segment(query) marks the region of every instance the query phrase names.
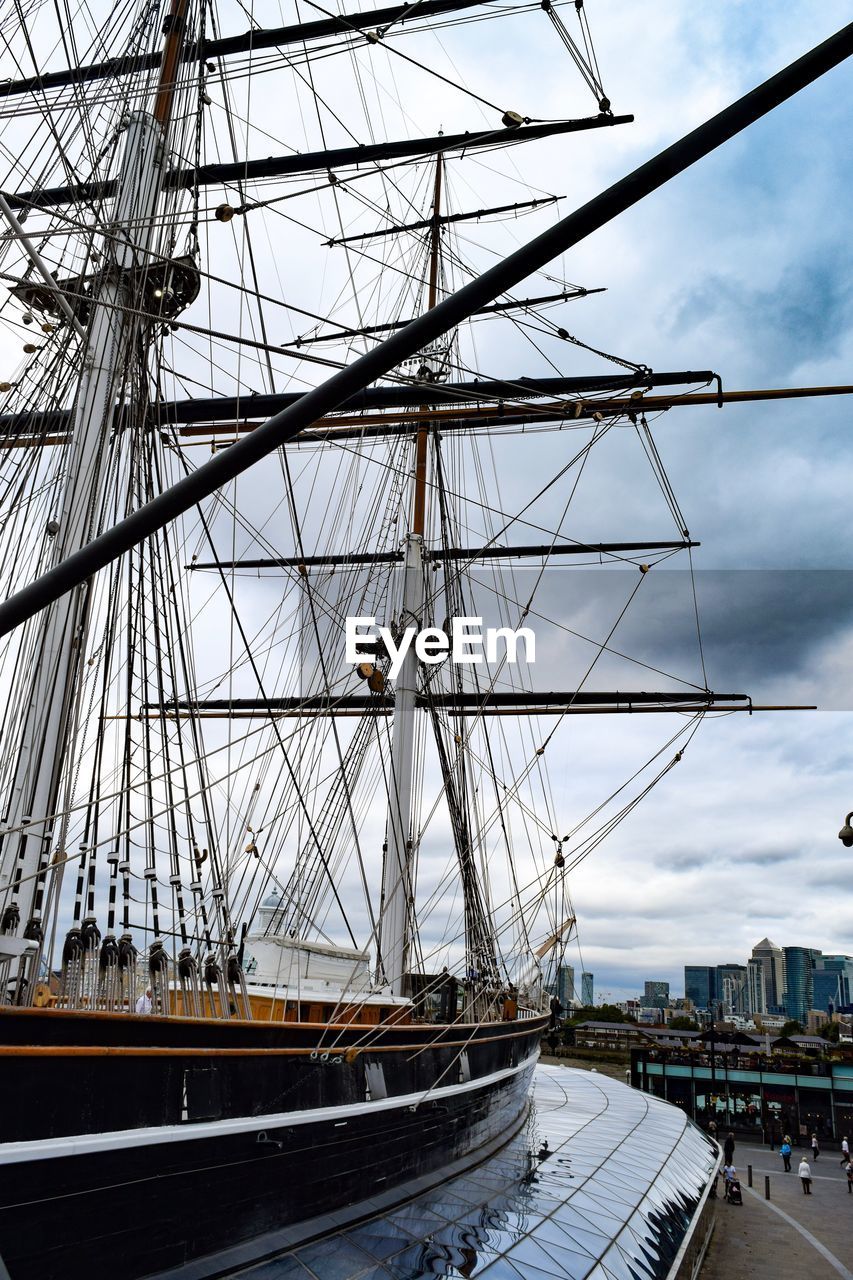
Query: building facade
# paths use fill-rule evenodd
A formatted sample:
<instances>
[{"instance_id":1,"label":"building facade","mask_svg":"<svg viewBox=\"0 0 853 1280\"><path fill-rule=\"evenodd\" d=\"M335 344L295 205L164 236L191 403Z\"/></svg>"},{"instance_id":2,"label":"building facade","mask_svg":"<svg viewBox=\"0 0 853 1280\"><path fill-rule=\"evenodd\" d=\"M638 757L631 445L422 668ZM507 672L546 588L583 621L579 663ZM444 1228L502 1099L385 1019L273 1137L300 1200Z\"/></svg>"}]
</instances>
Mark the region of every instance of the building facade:
<instances>
[{"instance_id":1,"label":"building facade","mask_svg":"<svg viewBox=\"0 0 853 1280\"><path fill-rule=\"evenodd\" d=\"M750 1015L768 1013L766 993L765 969L760 959L753 958L748 961L747 966L746 991L746 1007L745 1012Z\"/></svg>"},{"instance_id":2,"label":"building facade","mask_svg":"<svg viewBox=\"0 0 853 1280\"><path fill-rule=\"evenodd\" d=\"M738 963L731 963L716 966L716 981L717 1001L720 1006L720 1013L723 1018L744 1014L747 971L746 965Z\"/></svg>"},{"instance_id":3,"label":"building facade","mask_svg":"<svg viewBox=\"0 0 853 1280\"><path fill-rule=\"evenodd\" d=\"M574 967L563 963L558 970L556 988L556 995L564 1010L568 1010L573 1005L575 997L574 980Z\"/></svg>"},{"instance_id":4,"label":"building facade","mask_svg":"<svg viewBox=\"0 0 853 1280\"><path fill-rule=\"evenodd\" d=\"M785 975L783 950L768 938L763 938L752 950L752 959L760 961L764 970L767 1012L782 1013L784 1009Z\"/></svg>"},{"instance_id":5,"label":"building facade","mask_svg":"<svg viewBox=\"0 0 853 1280\"><path fill-rule=\"evenodd\" d=\"M583 1006L587 1008L592 1006L594 1002L594 976L592 972L584 971L581 976L581 1002Z\"/></svg>"},{"instance_id":6,"label":"building facade","mask_svg":"<svg viewBox=\"0 0 853 1280\"><path fill-rule=\"evenodd\" d=\"M650 981L646 980L644 986L644 1008L662 1009L667 1007L669 1002L669 983L665 981Z\"/></svg>"},{"instance_id":7,"label":"building facade","mask_svg":"<svg viewBox=\"0 0 853 1280\"><path fill-rule=\"evenodd\" d=\"M685 997L698 1009L705 1010L710 1009L716 997L716 969L712 966L684 966Z\"/></svg>"},{"instance_id":8,"label":"building facade","mask_svg":"<svg viewBox=\"0 0 853 1280\"><path fill-rule=\"evenodd\" d=\"M823 1061L815 1057L772 1054L771 1058L743 1047L738 1055L715 1053L713 1066L708 1052L667 1052L640 1046L632 1050L631 1080L634 1087L668 1100L705 1129L713 1120L719 1130L732 1130L750 1135L754 1140L780 1142L783 1134L791 1133L796 1143L807 1145L810 1133L816 1133L821 1141L840 1143L841 1137L853 1135L853 1062Z\"/></svg>"},{"instance_id":9,"label":"building facade","mask_svg":"<svg viewBox=\"0 0 853 1280\"><path fill-rule=\"evenodd\" d=\"M816 959L821 953L806 947L791 946L784 948L786 987L784 998L785 1011L789 1019L795 1019L805 1026L808 1012L813 1008L814 995L813 984L813 973Z\"/></svg>"}]
</instances>

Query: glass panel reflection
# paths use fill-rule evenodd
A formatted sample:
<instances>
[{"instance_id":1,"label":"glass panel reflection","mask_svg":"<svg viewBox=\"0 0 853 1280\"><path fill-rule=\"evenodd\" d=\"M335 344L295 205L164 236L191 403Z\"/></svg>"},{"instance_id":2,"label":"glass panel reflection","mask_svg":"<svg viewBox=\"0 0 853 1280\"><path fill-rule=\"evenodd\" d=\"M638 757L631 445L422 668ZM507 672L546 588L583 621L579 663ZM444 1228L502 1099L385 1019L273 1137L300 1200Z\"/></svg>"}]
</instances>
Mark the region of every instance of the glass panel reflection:
<instances>
[{"instance_id":1,"label":"glass panel reflection","mask_svg":"<svg viewBox=\"0 0 853 1280\"><path fill-rule=\"evenodd\" d=\"M238 1273L247 1280L425 1280L428 1276L451 1280L658 1280L665 1278L716 1163L715 1148L682 1111L605 1076L566 1068L540 1066L536 1073L533 1110L528 1125L488 1162L390 1211Z\"/></svg>"}]
</instances>

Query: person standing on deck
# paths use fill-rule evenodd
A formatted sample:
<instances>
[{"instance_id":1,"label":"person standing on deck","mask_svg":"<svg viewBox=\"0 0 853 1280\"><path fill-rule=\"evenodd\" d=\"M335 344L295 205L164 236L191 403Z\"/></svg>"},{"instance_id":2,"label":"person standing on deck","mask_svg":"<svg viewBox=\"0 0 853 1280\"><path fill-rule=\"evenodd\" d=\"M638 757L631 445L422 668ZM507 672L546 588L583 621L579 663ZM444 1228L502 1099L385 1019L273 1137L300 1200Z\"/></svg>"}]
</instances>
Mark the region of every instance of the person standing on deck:
<instances>
[{"instance_id":1,"label":"person standing on deck","mask_svg":"<svg viewBox=\"0 0 853 1280\"><path fill-rule=\"evenodd\" d=\"M804 1155L799 1165L798 1174L802 1183L804 1195L811 1195L811 1171L809 1165Z\"/></svg>"}]
</instances>

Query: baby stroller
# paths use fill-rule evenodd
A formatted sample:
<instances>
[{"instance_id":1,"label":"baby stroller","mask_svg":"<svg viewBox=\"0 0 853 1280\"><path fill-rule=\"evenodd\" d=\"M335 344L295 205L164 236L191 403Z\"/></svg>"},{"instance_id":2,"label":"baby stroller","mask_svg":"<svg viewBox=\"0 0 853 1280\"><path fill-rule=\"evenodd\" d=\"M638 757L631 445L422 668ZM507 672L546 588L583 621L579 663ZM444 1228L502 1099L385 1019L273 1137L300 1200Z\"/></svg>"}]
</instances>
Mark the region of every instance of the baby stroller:
<instances>
[{"instance_id":1,"label":"baby stroller","mask_svg":"<svg viewBox=\"0 0 853 1280\"><path fill-rule=\"evenodd\" d=\"M726 1183L725 1192L725 1198L730 1204L742 1206L743 1202L740 1181L736 1178Z\"/></svg>"}]
</instances>

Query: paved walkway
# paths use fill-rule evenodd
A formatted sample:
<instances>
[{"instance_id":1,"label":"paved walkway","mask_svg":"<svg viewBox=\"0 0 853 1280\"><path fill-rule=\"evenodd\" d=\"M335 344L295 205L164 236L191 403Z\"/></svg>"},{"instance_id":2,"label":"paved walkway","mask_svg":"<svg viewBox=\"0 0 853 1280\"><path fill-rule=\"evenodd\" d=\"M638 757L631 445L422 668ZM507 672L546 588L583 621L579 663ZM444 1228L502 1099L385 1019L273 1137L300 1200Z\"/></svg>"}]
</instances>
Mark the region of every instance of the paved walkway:
<instances>
[{"instance_id":1,"label":"paved walkway","mask_svg":"<svg viewBox=\"0 0 853 1280\"><path fill-rule=\"evenodd\" d=\"M826 1150L812 1166L812 1196L805 1197L796 1171L802 1154L795 1148L792 1157L792 1172L785 1175L780 1155L763 1146L738 1142L735 1151L735 1163L744 1193L743 1207L733 1206L719 1200L716 1229L699 1280L853 1280L853 1194L848 1193L846 1176L840 1165L840 1153ZM770 1201L764 1200L764 1176L770 1174ZM753 1189L747 1189L747 1167L753 1165Z\"/></svg>"}]
</instances>

